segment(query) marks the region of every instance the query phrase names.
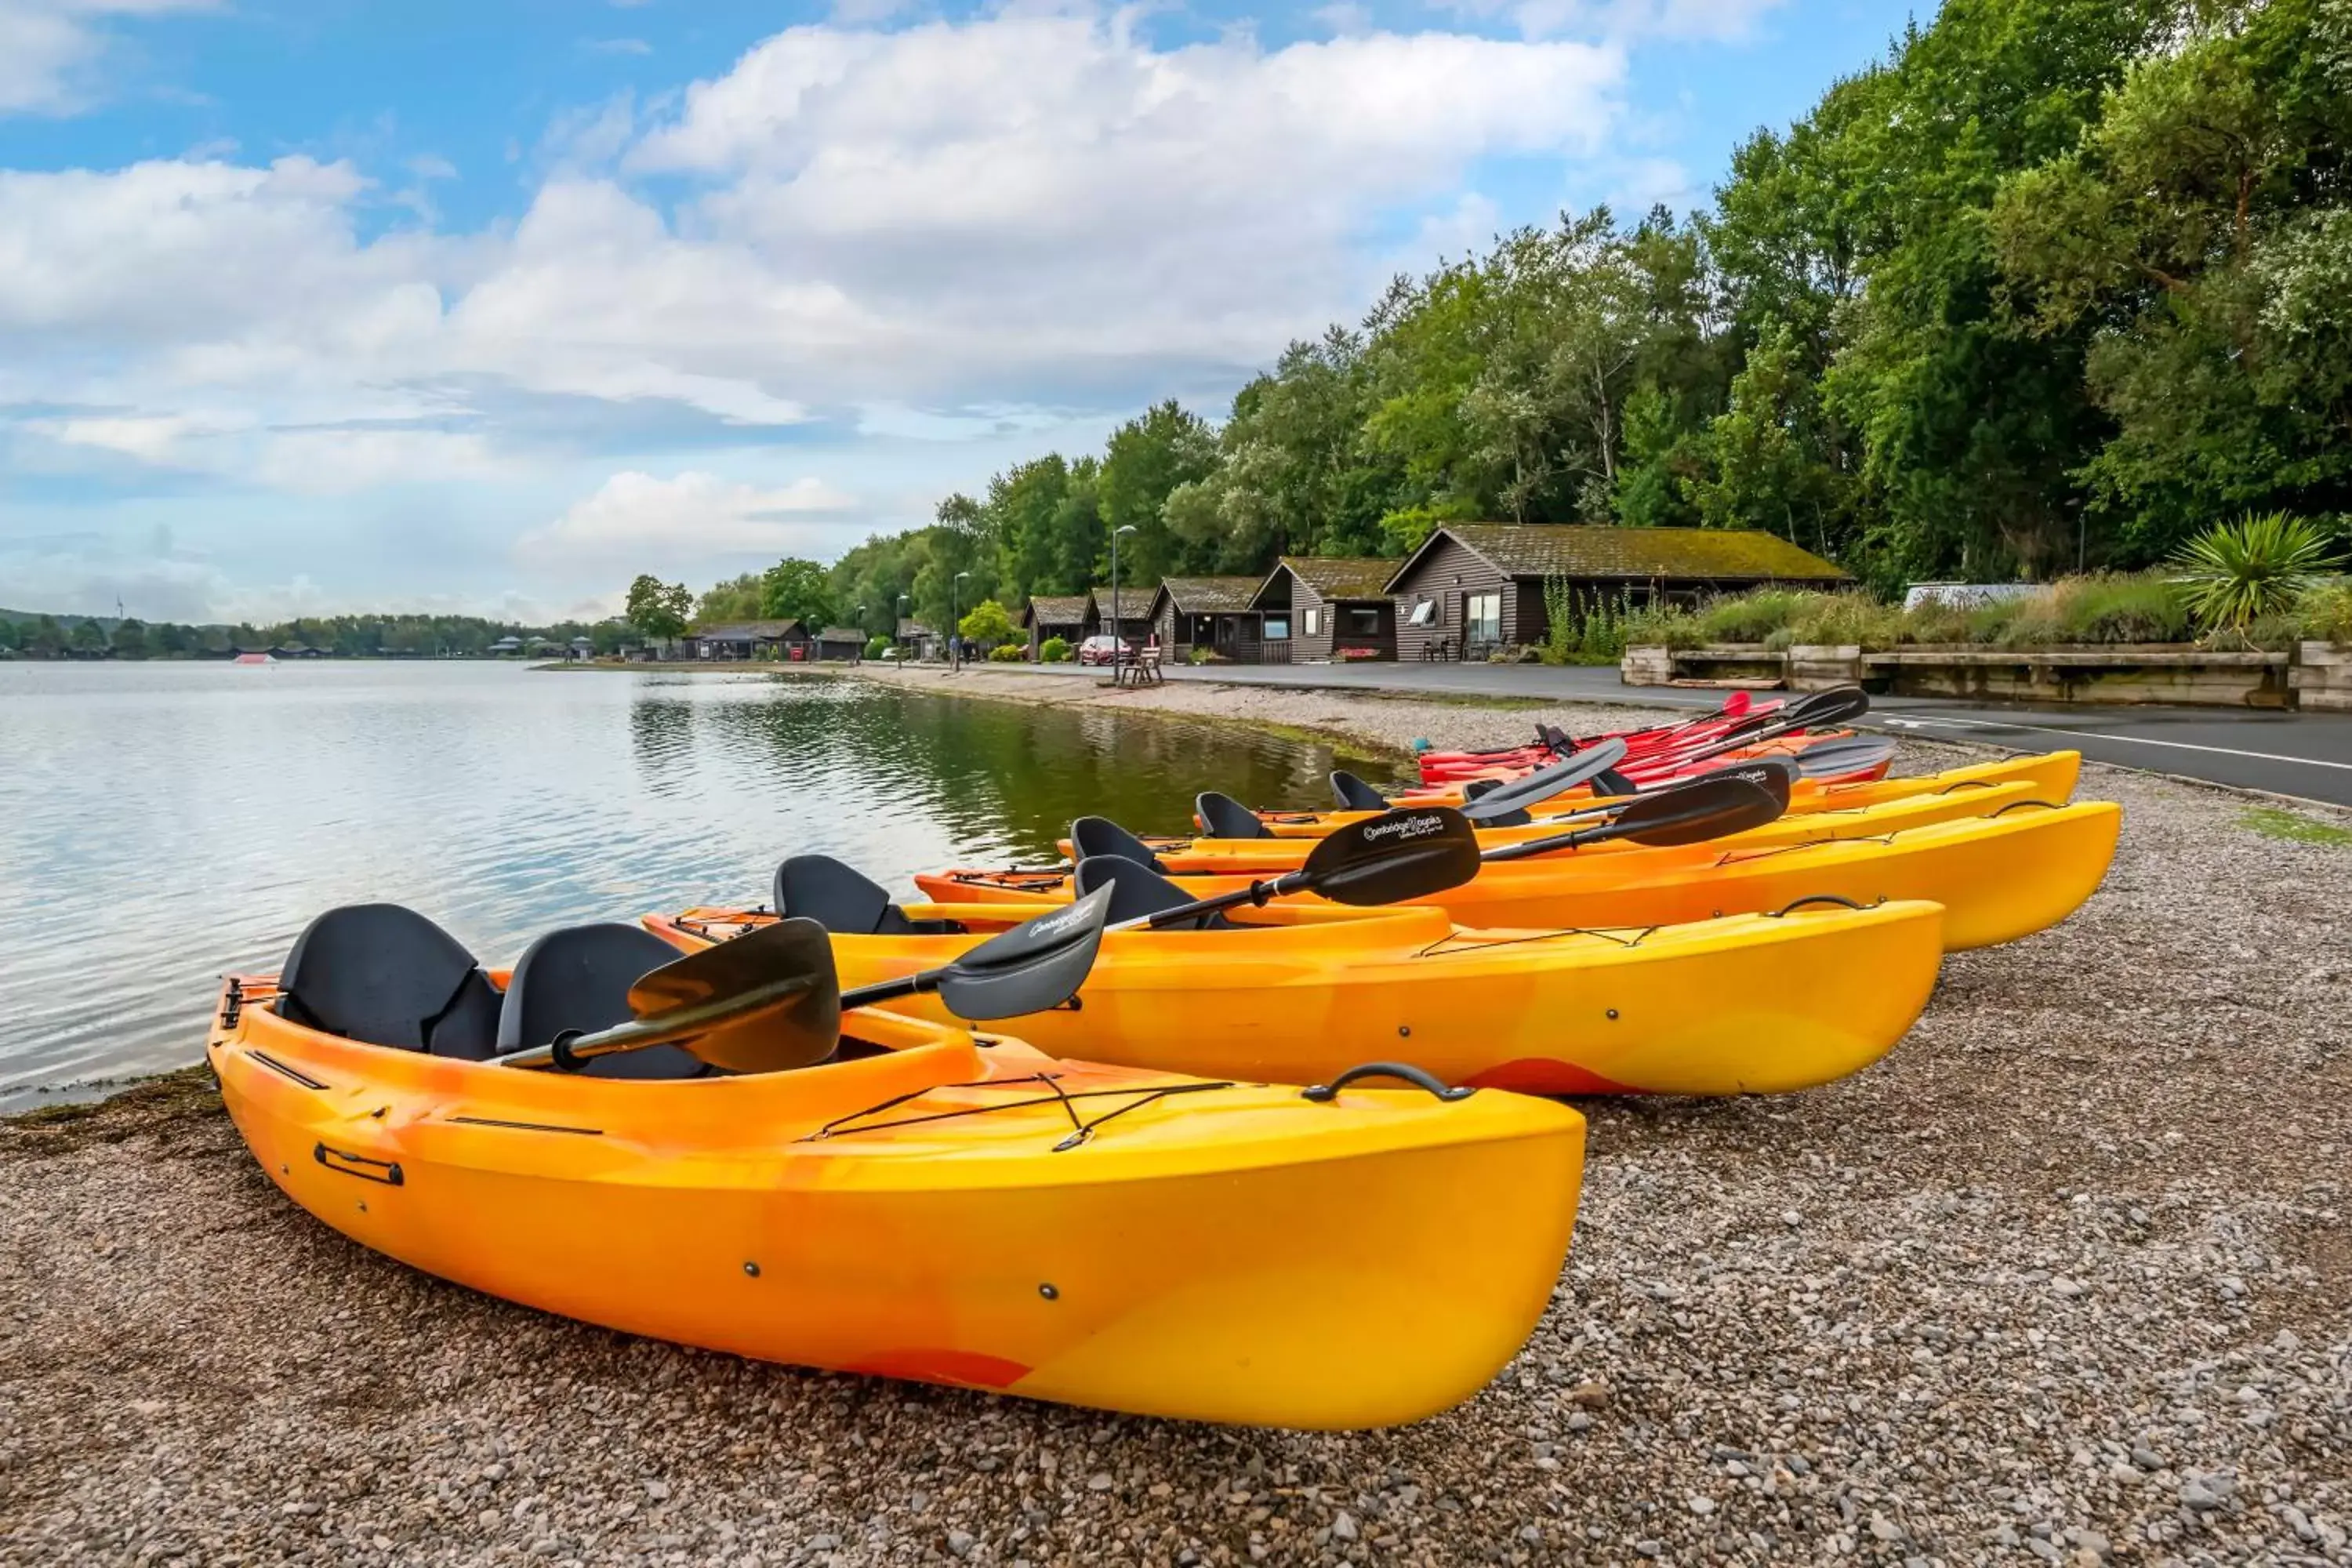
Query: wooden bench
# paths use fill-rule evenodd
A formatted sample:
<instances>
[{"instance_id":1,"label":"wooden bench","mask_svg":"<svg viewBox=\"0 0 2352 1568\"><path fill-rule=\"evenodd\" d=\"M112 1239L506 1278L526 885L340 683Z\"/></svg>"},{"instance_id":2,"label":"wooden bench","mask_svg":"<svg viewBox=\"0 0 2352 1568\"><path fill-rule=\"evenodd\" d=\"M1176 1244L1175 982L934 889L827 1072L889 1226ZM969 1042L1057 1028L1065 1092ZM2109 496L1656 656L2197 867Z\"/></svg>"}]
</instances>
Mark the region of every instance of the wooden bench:
<instances>
[{"instance_id":1,"label":"wooden bench","mask_svg":"<svg viewBox=\"0 0 2352 1568\"><path fill-rule=\"evenodd\" d=\"M1138 686L1157 685L1165 683L1161 665L1161 650L1156 643L1128 654L1115 663L1114 683Z\"/></svg>"}]
</instances>

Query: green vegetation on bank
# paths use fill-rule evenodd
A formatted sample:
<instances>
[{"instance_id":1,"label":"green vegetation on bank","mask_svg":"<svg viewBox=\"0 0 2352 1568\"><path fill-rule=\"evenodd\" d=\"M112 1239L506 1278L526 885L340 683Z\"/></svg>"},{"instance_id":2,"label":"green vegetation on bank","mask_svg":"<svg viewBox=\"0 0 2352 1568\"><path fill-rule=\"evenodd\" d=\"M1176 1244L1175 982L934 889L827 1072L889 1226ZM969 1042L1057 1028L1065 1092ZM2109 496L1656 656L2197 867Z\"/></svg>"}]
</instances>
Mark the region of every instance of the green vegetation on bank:
<instances>
[{"instance_id":1,"label":"green vegetation on bank","mask_svg":"<svg viewBox=\"0 0 2352 1568\"><path fill-rule=\"evenodd\" d=\"M2256 808L2246 811L2239 817L2240 826L2266 837L2286 841L2321 845L2352 849L2352 829L2328 824L2289 811L2273 808Z\"/></svg>"},{"instance_id":2,"label":"green vegetation on bank","mask_svg":"<svg viewBox=\"0 0 2352 1568\"><path fill-rule=\"evenodd\" d=\"M233 650L301 647L344 658L479 657L505 638L567 648L573 637L587 637L599 656L616 652L630 637L629 627L613 622L563 622L537 626L471 616L427 615L360 615L299 618L266 625L194 625L0 610L0 658L166 659L224 657Z\"/></svg>"},{"instance_id":3,"label":"green vegetation on bank","mask_svg":"<svg viewBox=\"0 0 2352 1568\"><path fill-rule=\"evenodd\" d=\"M1738 149L1710 210L1683 220L1660 209L1628 226L1603 209L1500 237L1487 251L1393 283L1360 321L1293 345L1213 423L1171 400L1126 424L1097 455L1044 454L941 503L935 526L867 541L829 570L799 561L712 588L698 609L714 618L784 614L886 631L902 611L943 627L950 604L1078 592L1106 580L1109 531L1123 528L1122 579L1146 587L1168 574L1265 572L1279 552L1399 555L1443 520L1762 528L1831 556L1884 595L1915 580L2021 581L2151 568L2217 520L2276 510L2338 530L2352 496L2352 0L1951 0L1784 131L1761 131Z\"/></svg>"}]
</instances>

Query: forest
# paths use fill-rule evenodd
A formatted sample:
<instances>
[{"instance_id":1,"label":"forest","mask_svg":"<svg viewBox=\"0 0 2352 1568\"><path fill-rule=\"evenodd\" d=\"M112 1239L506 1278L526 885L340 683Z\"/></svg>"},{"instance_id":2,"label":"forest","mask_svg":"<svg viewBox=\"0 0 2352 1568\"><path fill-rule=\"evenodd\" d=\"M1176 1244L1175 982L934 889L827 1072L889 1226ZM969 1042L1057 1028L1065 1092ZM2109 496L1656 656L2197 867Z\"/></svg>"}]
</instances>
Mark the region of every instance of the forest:
<instances>
[{"instance_id":1,"label":"forest","mask_svg":"<svg viewBox=\"0 0 2352 1568\"><path fill-rule=\"evenodd\" d=\"M629 628L615 621L528 626L459 615L360 615L299 618L266 626L193 625L125 618L61 616L0 610L0 658L170 659L226 657L233 649L258 650L275 647L308 647L336 657L427 658L482 656L503 637L537 637L561 646L580 636L589 637L598 654L614 653L631 637Z\"/></svg>"},{"instance_id":2,"label":"forest","mask_svg":"<svg viewBox=\"0 0 2352 1568\"><path fill-rule=\"evenodd\" d=\"M898 608L940 626L950 604L1076 591L1106 580L1110 531L1122 529L1121 581L1148 585L1171 574L1262 574L1280 552L1402 555L1444 520L1767 529L1835 560L1883 595L1916 580L2031 581L2158 563L2208 525L2255 510L2284 512L2339 533L2352 507L2352 215L2346 161L2352 132L2352 0L2216 5L2152 0L1951 0L1784 131L1761 130L1736 150L1709 210L1680 218L1660 208L1629 224L1603 208L1499 237L1489 250L1395 280L1360 321L1292 344L1215 419L1165 400L1118 429L1099 453L1040 455L940 504L934 525L866 541L830 567L795 560L711 587L694 607L705 620L782 615L886 630Z\"/></svg>"}]
</instances>

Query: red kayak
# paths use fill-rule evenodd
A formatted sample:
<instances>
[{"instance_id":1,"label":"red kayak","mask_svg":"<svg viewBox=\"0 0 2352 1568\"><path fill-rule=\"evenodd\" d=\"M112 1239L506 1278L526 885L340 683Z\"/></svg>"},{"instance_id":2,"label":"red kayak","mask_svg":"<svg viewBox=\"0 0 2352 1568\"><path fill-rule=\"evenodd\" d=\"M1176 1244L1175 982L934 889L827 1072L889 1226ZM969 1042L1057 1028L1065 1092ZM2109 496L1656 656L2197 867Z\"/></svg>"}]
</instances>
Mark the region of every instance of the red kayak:
<instances>
[{"instance_id":1,"label":"red kayak","mask_svg":"<svg viewBox=\"0 0 2352 1568\"><path fill-rule=\"evenodd\" d=\"M1424 784L1456 784L1476 779L1515 775L1606 741L1622 740L1633 757L1664 749L1678 749L1719 739L1741 721L1759 721L1785 706L1780 698L1756 704L1745 690L1733 693L1715 711L1677 724L1570 738L1555 726L1538 725L1537 741L1518 746L1484 751L1426 751L1417 758Z\"/></svg>"}]
</instances>

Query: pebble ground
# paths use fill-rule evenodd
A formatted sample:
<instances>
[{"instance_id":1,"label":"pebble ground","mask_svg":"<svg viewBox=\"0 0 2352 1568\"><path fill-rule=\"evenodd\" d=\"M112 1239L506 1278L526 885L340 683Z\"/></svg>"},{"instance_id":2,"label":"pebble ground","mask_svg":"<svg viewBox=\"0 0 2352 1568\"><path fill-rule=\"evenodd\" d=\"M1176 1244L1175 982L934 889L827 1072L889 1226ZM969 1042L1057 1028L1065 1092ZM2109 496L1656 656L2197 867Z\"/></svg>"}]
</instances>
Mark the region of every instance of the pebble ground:
<instances>
[{"instance_id":1,"label":"pebble ground","mask_svg":"<svg viewBox=\"0 0 2352 1568\"><path fill-rule=\"evenodd\" d=\"M1202 1428L760 1364L630 1339L477 1297L365 1252L296 1210L259 1176L199 1073L157 1081L102 1106L0 1126L0 1563L631 1563L699 1564L1430 1563L2347 1563L2352 1549L2352 847L2261 835L2228 794L2094 766L2079 795L2126 804L2124 846L2102 892L2062 928L2003 948L1951 957L1928 1015L1884 1063L1840 1085L1778 1100L1597 1102L1576 1244L1549 1313L1517 1361L1471 1403L1410 1429L1342 1436ZM1184 686L1166 700L1394 743L1413 734L1515 740L1531 716L1496 710ZM1906 769L1948 765L1955 753L1906 744Z\"/></svg>"}]
</instances>

